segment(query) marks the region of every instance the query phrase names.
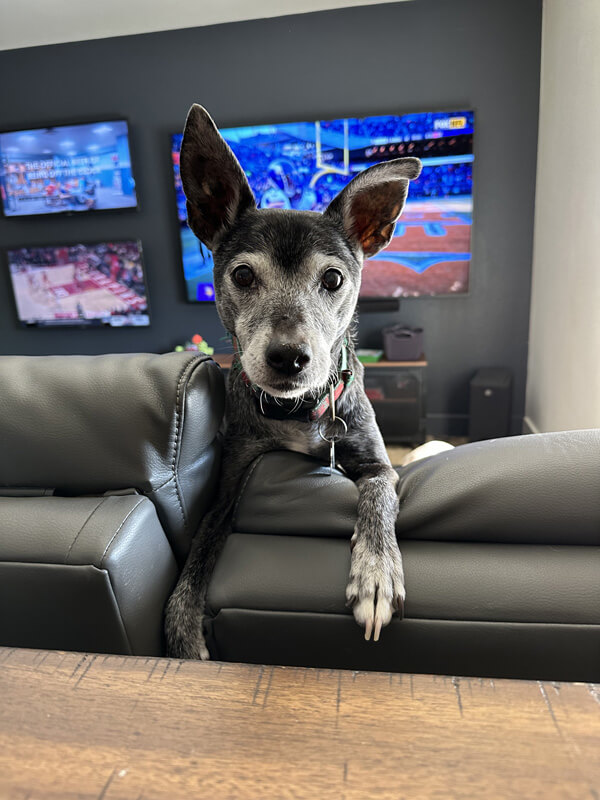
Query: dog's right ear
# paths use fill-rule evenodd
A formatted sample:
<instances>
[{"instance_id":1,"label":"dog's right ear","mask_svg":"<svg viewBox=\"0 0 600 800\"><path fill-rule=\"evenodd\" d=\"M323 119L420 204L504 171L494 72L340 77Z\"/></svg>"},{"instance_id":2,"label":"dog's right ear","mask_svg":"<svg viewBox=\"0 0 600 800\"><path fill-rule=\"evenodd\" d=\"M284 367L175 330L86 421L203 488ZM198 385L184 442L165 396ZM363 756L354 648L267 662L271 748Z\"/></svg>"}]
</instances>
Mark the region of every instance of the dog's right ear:
<instances>
[{"instance_id":1,"label":"dog's right ear","mask_svg":"<svg viewBox=\"0 0 600 800\"><path fill-rule=\"evenodd\" d=\"M370 258L386 246L392 239L396 222L403 210L408 193L409 181L418 178L423 164L418 158L406 157L377 164L357 174L332 201L323 214L341 223L351 243L360 250L365 258Z\"/></svg>"},{"instance_id":2,"label":"dog's right ear","mask_svg":"<svg viewBox=\"0 0 600 800\"><path fill-rule=\"evenodd\" d=\"M200 105L194 104L189 111L185 126L180 156L180 171L183 189L187 200L188 225L197 237L210 249L214 249L222 235L245 210L256 207L255 200L245 175L237 159L219 132L207 111Z\"/></svg>"}]
</instances>

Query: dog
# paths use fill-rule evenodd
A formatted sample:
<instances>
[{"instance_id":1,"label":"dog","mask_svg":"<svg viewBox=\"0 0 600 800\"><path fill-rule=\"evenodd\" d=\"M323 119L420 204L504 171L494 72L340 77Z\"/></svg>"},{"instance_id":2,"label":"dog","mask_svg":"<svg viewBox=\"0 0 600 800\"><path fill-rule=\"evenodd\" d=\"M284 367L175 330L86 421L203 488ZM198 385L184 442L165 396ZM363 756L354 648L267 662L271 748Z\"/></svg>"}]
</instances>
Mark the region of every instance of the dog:
<instances>
[{"instance_id":1,"label":"dog","mask_svg":"<svg viewBox=\"0 0 600 800\"><path fill-rule=\"evenodd\" d=\"M337 460L358 489L357 519L351 542L351 568L345 597L366 639L375 641L396 612L403 617L405 590L402 559L394 529L399 506L396 490L398 475L390 463L373 411L363 388L363 367L354 353L354 334L362 265L389 243L406 201L410 181L420 176L421 162L416 158L402 158L377 164L357 174L322 213L279 209L259 209L242 168L205 109L194 103L187 116L180 156L180 174L186 198L189 228L213 252L215 296L219 316L236 344L236 357L229 378L223 438L222 472L217 498L195 534L187 562L166 608L165 629L169 656L202 659L210 658L203 634L203 619L208 582L229 530L238 484L252 461L269 450L283 449L300 451L329 462L331 455L331 439L335 439Z\"/></svg>"}]
</instances>

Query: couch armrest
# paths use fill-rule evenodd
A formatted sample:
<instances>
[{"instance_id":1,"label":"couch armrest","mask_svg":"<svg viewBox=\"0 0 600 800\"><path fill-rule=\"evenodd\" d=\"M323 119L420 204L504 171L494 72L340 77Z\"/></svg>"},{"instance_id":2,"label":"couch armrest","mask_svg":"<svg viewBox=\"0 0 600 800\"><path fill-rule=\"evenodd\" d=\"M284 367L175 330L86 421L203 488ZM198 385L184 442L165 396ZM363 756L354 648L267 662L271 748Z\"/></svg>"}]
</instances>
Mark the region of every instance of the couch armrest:
<instances>
[{"instance_id":1,"label":"couch armrest","mask_svg":"<svg viewBox=\"0 0 600 800\"><path fill-rule=\"evenodd\" d=\"M176 562L151 501L136 494L119 496L68 497L0 497L0 644L12 646L160 656L164 652L162 632L164 606L177 578Z\"/></svg>"}]
</instances>

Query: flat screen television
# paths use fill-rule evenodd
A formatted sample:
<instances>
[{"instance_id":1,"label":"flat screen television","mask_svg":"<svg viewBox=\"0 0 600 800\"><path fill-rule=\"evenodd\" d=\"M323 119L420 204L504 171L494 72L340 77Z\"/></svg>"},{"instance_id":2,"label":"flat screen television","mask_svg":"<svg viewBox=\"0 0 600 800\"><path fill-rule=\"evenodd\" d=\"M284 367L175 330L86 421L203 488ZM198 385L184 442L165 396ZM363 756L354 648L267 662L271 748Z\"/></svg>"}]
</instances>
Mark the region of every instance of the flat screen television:
<instances>
[{"instance_id":1,"label":"flat screen television","mask_svg":"<svg viewBox=\"0 0 600 800\"><path fill-rule=\"evenodd\" d=\"M473 137L474 113L467 111L417 113L230 128L220 130L245 170L259 206L323 211L332 199L358 172L378 162L405 156L418 156L424 162L420 178L411 183L406 208L397 224L391 244L365 264L360 301L426 296L462 294L468 292L471 255ZM185 202L179 171L179 155L182 133L172 135L172 154L184 276L188 300L201 302L214 300L211 253L196 238L187 226Z\"/></svg>"},{"instance_id":2,"label":"flat screen television","mask_svg":"<svg viewBox=\"0 0 600 800\"><path fill-rule=\"evenodd\" d=\"M0 207L6 217L17 217L137 208L137 198L131 161L128 125L123 119L4 132L0 132Z\"/></svg>"},{"instance_id":3,"label":"flat screen television","mask_svg":"<svg viewBox=\"0 0 600 800\"><path fill-rule=\"evenodd\" d=\"M149 326L148 299L142 259L141 242L132 240L126 241L21 248L8 250L8 267L13 289L18 318L22 325L43 327L54 326Z\"/></svg>"}]
</instances>

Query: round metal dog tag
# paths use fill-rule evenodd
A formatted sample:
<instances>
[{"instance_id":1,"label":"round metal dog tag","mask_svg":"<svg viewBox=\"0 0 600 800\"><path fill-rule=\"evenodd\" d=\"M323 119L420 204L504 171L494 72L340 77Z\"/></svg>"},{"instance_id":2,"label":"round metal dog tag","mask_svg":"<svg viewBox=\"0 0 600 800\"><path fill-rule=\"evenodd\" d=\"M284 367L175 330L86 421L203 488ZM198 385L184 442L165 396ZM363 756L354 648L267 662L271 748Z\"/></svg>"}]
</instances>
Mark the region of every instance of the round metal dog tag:
<instances>
[{"instance_id":1,"label":"round metal dog tag","mask_svg":"<svg viewBox=\"0 0 600 800\"><path fill-rule=\"evenodd\" d=\"M318 426L319 436L325 441L329 443L338 441L346 435L348 429L345 421L340 417L337 416L333 419L321 419Z\"/></svg>"}]
</instances>

